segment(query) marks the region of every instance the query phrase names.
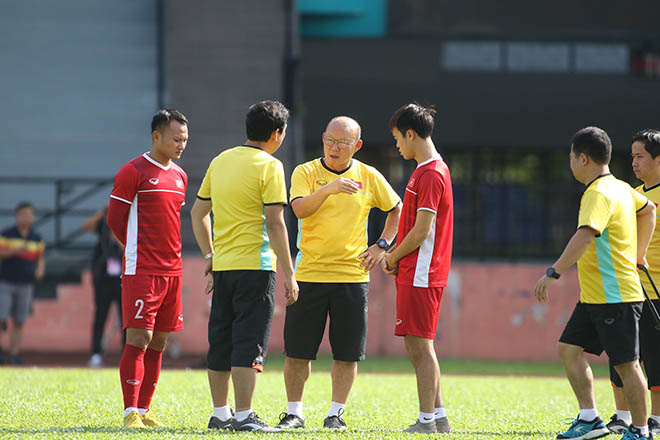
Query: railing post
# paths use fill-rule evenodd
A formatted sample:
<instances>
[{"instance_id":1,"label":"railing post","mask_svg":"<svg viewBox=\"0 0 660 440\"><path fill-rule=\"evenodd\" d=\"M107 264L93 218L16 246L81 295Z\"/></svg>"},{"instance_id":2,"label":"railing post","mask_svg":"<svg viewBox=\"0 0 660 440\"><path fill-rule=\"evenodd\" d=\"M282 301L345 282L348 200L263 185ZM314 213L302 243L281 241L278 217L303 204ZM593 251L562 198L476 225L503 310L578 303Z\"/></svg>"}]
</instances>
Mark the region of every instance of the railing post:
<instances>
[{"instance_id":1,"label":"railing post","mask_svg":"<svg viewBox=\"0 0 660 440\"><path fill-rule=\"evenodd\" d=\"M63 188L63 183L61 179L57 179L55 183L55 210L54 214L55 236L55 248L59 247L61 238L61 200Z\"/></svg>"}]
</instances>

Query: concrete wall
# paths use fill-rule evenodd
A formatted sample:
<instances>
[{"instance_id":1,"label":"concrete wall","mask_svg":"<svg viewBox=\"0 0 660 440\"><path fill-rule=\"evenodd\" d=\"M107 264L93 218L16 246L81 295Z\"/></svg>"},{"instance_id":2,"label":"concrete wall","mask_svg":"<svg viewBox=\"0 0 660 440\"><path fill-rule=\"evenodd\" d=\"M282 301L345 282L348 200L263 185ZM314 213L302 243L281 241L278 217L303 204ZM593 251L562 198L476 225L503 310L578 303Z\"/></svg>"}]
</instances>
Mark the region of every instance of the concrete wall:
<instances>
[{"instance_id":1,"label":"concrete wall","mask_svg":"<svg viewBox=\"0 0 660 440\"><path fill-rule=\"evenodd\" d=\"M573 270L564 274L551 293L549 301L542 305L533 299L532 290L537 280L544 272L546 265L532 265L497 263L492 264L457 262L452 267L449 286L445 289L435 345L439 356L449 358L544 361L558 361L556 354L556 342L578 298L577 273ZM60 286L57 301L42 300L35 303L35 314L26 324L24 332L24 350L39 351L84 352L89 350L93 307L93 299L90 275L86 272L81 285ZM189 257L184 260L183 290L185 329L173 336L180 345L182 353L203 355L207 349L207 323L210 298L203 293L205 282L202 275L204 264L203 259ZM393 280L377 269L373 272L369 295L369 320L367 346L367 355L388 355L405 356L405 350L402 338L393 336L396 294ZM283 288L280 281L277 291L275 312L269 349L270 353L282 353L284 313ZM120 349L119 333L114 329L107 350L116 351ZM327 334L320 350L329 352Z\"/></svg>"}]
</instances>

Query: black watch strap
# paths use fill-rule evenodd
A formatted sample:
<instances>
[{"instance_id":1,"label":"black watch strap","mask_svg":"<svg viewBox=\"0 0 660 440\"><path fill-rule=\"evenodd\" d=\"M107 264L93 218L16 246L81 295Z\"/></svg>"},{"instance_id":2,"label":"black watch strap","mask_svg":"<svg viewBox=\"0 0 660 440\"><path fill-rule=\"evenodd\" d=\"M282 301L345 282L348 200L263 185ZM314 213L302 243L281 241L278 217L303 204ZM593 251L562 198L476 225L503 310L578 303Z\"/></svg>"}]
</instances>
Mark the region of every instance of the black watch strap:
<instances>
[{"instance_id":1,"label":"black watch strap","mask_svg":"<svg viewBox=\"0 0 660 440\"><path fill-rule=\"evenodd\" d=\"M381 238L380 238L376 241L376 245L382 249L387 250L389 250L391 246L385 239Z\"/></svg>"},{"instance_id":2,"label":"black watch strap","mask_svg":"<svg viewBox=\"0 0 660 440\"><path fill-rule=\"evenodd\" d=\"M559 279L561 275L555 271L554 267L548 267L550 268L546 269L546 276L551 277L549 278Z\"/></svg>"}]
</instances>

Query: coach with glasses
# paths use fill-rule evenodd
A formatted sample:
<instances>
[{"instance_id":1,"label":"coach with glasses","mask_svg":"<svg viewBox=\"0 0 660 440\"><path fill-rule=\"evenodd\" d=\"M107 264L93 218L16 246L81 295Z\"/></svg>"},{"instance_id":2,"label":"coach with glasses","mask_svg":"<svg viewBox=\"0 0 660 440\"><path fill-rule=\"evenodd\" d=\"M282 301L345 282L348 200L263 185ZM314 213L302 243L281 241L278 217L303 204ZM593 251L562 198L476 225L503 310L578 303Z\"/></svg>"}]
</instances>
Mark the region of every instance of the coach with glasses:
<instances>
[{"instance_id":1,"label":"coach with glasses","mask_svg":"<svg viewBox=\"0 0 660 440\"><path fill-rule=\"evenodd\" d=\"M302 402L304 387L323 336L327 319L330 317L329 337L333 355L332 378L332 400L323 428L346 429L342 414L357 372L357 362L365 358L367 319L367 296L370 270L377 266L396 235L401 210L399 197L382 175L374 168L352 158L363 145L360 126L354 119L340 115L331 120L322 136L324 157L299 165L292 173L290 194L291 206L298 220L296 275L300 289L299 301L287 307L284 332L285 352L286 356L284 374L288 403L287 412L282 414L278 427L283 429L304 428L304 420ZM367 247L367 221L370 209L375 207L389 213L377 244Z\"/></svg>"}]
</instances>

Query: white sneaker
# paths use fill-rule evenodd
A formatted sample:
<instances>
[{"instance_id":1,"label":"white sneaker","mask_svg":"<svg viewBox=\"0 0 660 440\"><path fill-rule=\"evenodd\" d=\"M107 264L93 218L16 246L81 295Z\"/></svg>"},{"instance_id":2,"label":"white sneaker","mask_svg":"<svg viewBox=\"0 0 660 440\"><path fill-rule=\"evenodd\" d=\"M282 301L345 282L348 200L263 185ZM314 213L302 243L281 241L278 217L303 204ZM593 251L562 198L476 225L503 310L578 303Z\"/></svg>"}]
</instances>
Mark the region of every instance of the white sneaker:
<instances>
[{"instance_id":1,"label":"white sneaker","mask_svg":"<svg viewBox=\"0 0 660 440\"><path fill-rule=\"evenodd\" d=\"M88 363L88 367L91 368L99 368L103 366L103 362L102 355L98 353L94 353L91 357Z\"/></svg>"}]
</instances>

